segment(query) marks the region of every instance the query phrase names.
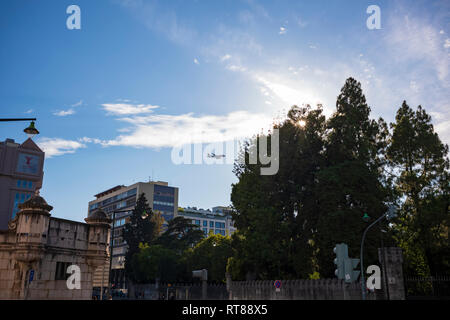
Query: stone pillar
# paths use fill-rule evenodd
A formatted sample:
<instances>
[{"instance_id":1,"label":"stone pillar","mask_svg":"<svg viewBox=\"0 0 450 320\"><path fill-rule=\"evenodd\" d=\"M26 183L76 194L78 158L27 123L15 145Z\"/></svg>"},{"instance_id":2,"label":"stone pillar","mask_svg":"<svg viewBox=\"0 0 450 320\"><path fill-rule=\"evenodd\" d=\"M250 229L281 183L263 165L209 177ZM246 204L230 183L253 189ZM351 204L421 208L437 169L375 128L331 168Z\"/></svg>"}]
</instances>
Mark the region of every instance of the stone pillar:
<instances>
[{"instance_id":1,"label":"stone pillar","mask_svg":"<svg viewBox=\"0 0 450 320\"><path fill-rule=\"evenodd\" d=\"M232 278L230 273L226 272L225 274L226 280L226 288L229 295L229 300L232 300L232 293L231 288L232 282Z\"/></svg>"},{"instance_id":2,"label":"stone pillar","mask_svg":"<svg viewBox=\"0 0 450 320\"><path fill-rule=\"evenodd\" d=\"M379 248L378 250L379 260L381 264L382 280L382 286L384 290L386 299L388 296L390 300L405 300L405 293L403 273L403 262L402 249L397 247L388 247L386 248Z\"/></svg>"},{"instance_id":3,"label":"stone pillar","mask_svg":"<svg viewBox=\"0 0 450 320\"><path fill-rule=\"evenodd\" d=\"M108 218L107 214L100 209L84 220L89 225L88 238L88 248L86 256L86 261L88 265L88 274L90 274L90 281L89 288L92 292L94 273L100 274L101 280L101 294L100 299L103 300L103 287L108 285L108 294L111 295L111 291L110 284L111 284L110 263L111 253L108 254L108 244L110 237L111 224L112 220ZM107 267L108 273L108 283L104 283L104 272ZM102 267L101 271L99 267Z\"/></svg>"}]
</instances>

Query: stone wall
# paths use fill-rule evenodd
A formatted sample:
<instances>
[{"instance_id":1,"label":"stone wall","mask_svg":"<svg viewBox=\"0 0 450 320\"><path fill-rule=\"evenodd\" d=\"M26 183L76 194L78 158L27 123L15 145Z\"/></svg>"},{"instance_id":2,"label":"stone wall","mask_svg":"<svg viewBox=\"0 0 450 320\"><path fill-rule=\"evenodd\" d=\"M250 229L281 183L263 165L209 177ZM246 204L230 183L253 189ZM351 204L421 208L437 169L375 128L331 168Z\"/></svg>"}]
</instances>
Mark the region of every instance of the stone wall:
<instances>
[{"instance_id":1,"label":"stone wall","mask_svg":"<svg viewBox=\"0 0 450 320\"><path fill-rule=\"evenodd\" d=\"M56 299L60 300L75 299L92 299L92 276L94 272L108 257L107 246L109 239L110 221L104 213L87 218L85 223L50 217L51 206L47 205L44 199L36 195L18 207L22 209L10 223L7 230L0 231L0 299ZM66 280L59 280L60 278L69 277L61 268L63 275L56 276L58 262L65 270L68 265L77 265L80 269L80 288L69 289ZM33 274L32 280L29 274Z\"/></svg>"}]
</instances>

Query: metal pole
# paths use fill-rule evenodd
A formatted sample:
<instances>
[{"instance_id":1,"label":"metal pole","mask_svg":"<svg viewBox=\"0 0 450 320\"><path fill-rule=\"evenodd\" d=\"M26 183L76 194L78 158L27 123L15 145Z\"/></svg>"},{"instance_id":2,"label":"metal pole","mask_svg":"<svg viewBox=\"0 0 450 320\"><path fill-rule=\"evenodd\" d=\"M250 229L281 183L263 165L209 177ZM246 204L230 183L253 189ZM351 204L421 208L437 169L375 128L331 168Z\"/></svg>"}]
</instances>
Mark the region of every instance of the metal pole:
<instances>
[{"instance_id":1,"label":"metal pole","mask_svg":"<svg viewBox=\"0 0 450 320\"><path fill-rule=\"evenodd\" d=\"M384 279L383 284L386 291L385 290L387 300L390 300L389 290L388 286L388 282L386 270L386 259L384 245L383 236L383 232L380 223L381 239L382 258L383 268L383 277Z\"/></svg>"},{"instance_id":2,"label":"metal pole","mask_svg":"<svg viewBox=\"0 0 450 320\"><path fill-rule=\"evenodd\" d=\"M369 229L379 221L387 215L387 213L385 213L366 228L363 234L362 241L361 240L360 256L361 276L361 284L362 296L362 300L365 300L366 297L365 292L366 289L364 276L363 257L364 239L365 241L366 234Z\"/></svg>"},{"instance_id":3,"label":"metal pole","mask_svg":"<svg viewBox=\"0 0 450 320\"><path fill-rule=\"evenodd\" d=\"M112 298L112 292L111 288L112 282L112 266L113 248L114 231L115 221L115 215L116 211L113 211L112 228L111 235L110 254L110 258L109 271L108 276L109 274L109 286L108 284L109 290L109 294Z\"/></svg>"},{"instance_id":4,"label":"metal pole","mask_svg":"<svg viewBox=\"0 0 450 320\"><path fill-rule=\"evenodd\" d=\"M0 118L0 122L4 122L17 121L36 121L36 118Z\"/></svg>"}]
</instances>

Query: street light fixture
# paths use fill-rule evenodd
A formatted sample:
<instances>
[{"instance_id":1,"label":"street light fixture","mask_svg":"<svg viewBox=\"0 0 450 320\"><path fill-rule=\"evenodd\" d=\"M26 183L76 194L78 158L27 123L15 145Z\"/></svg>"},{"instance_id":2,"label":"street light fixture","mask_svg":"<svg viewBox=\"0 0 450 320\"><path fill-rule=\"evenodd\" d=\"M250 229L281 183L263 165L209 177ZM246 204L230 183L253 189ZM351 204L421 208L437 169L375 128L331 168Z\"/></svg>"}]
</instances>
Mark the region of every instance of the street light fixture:
<instances>
[{"instance_id":1,"label":"street light fixture","mask_svg":"<svg viewBox=\"0 0 450 320\"><path fill-rule=\"evenodd\" d=\"M28 136L29 138L33 138L35 135L39 134L39 131L35 128L35 124L32 120L29 126L30 127L25 128L24 131Z\"/></svg>"},{"instance_id":2,"label":"street light fixture","mask_svg":"<svg viewBox=\"0 0 450 320\"><path fill-rule=\"evenodd\" d=\"M36 118L0 118L0 122L4 122L23 121L31 121L30 125L26 128L23 130L29 137L30 138L34 137L37 134L39 134L39 131L35 128L35 124Z\"/></svg>"}]
</instances>

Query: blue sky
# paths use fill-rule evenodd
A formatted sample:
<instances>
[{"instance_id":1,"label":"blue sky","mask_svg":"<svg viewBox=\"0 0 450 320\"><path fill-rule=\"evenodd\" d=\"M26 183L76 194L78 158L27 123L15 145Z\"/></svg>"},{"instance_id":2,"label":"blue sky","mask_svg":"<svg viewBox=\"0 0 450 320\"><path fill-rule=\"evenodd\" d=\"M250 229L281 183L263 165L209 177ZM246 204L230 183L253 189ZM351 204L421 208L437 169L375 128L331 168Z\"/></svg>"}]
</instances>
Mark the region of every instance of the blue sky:
<instances>
[{"instance_id":1,"label":"blue sky","mask_svg":"<svg viewBox=\"0 0 450 320\"><path fill-rule=\"evenodd\" d=\"M0 117L38 117L36 126L42 133L34 139L46 152L44 183L41 193L54 208L53 215L81 221L86 215L88 203L96 193L118 184L129 184L150 179L163 180L180 188L180 205L208 208L230 203L231 184L236 181L230 164L175 165L170 158L173 147L193 142L208 144L245 137L267 128L272 119L281 117L292 104L323 104L327 116L333 112L336 98L346 78L352 76L361 82L373 115L392 122L396 110L404 99L414 108L421 103L432 116L435 127L444 142L450 143L449 66L450 35L449 1L224 1L186 1L103 0L39 1L6 0L0 2ZM3 123L0 128L0 139L13 138L20 142L26 138L22 131L27 123ZM381 8L381 30L368 30L366 8L374 3ZM81 10L81 30L68 30L66 7L77 4Z\"/></svg>"}]
</instances>

